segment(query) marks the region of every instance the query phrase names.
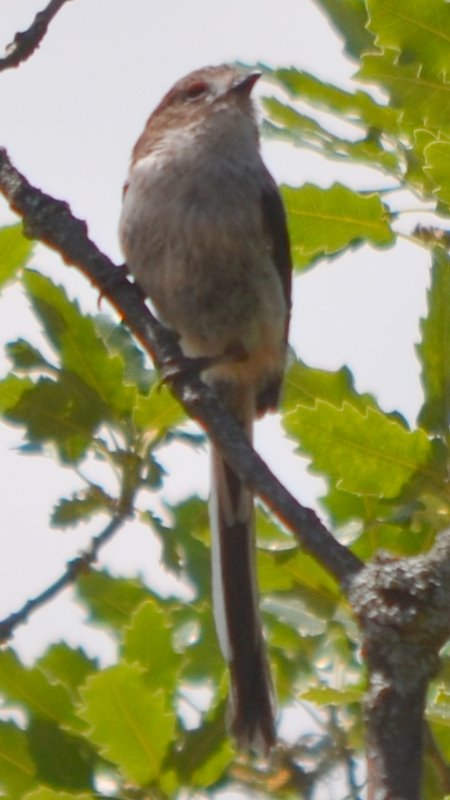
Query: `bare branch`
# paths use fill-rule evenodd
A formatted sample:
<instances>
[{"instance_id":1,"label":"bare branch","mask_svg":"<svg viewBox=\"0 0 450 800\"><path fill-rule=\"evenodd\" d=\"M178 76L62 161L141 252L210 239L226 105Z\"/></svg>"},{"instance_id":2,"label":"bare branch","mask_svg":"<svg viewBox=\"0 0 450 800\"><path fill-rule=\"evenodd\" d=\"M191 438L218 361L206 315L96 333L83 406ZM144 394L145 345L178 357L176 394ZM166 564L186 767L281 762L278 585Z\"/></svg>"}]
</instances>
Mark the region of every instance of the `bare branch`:
<instances>
[{"instance_id":1,"label":"bare branch","mask_svg":"<svg viewBox=\"0 0 450 800\"><path fill-rule=\"evenodd\" d=\"M364 654L368 662L370 683L367 701L367 750L369 787L368 800L391 800L397 798L420 800L424 742L424 714L427 685L439 669L439 651L450 635L450 530L440 536L430 554L399 560L383 553L356 576L350 598L363 630L364 640Z\"/></svg>"},{"instance_id":2,"label":"bare branch","mask_svg":"<svg viewBox=\"0 0 450 800\"><path fill-rule=\"evenodd\" d=\"M72 216L68 204L54 199L32 186L12 165L5 150L0 150L0 188L13 210L22 216L26 235L42 241L61 255L65 262L77 266L111 303L159 367L169 367L181 359L182 354L173 335L156 321L145 304L137 287L126 279L123 274L88 238L86 224ZM336 540L320 521L313 510L301 506L275 477L244 436L241 428L212 392L197 376L183 372L176 375L171 381L174 394L186 409L207 431L212 440L236 472L296 536L300 544L319 560L345 588L363 564L345 547Z\"/></svg>"},{"instance_id":3,"label":"bare branch","mask_svg":"<svg viewBox=\"0 0 450 800\"><path fill-rule=\"evenodd\" d=\"M28 621L30 615L56 596L64 589L74 583L79 575L87 572L91 564L96 561L100 548L109 541L124 523L129 515L125 513L121 513L114 517L102 532L92 539L89 548L68 563L63 573L56 581L35 597L29 600L17 611L0 621L0 643L6 642L18 626Z\"/></svg>"},{"instance_id":4,"label":"bare branch","mask_svg":"<svg viewBox=\"0 0 450 800\"><path fill-rule=\"evenodd\" d=\"M47 31L50 22L60 9L68 0L51 0L45 9L38 12L31 26L25 32L18 32L15 36L13 41L6 48L6 56L0 59L0 71L13 67L16 67L29 58L39 46Z\"/></svg>"}]
</instances>

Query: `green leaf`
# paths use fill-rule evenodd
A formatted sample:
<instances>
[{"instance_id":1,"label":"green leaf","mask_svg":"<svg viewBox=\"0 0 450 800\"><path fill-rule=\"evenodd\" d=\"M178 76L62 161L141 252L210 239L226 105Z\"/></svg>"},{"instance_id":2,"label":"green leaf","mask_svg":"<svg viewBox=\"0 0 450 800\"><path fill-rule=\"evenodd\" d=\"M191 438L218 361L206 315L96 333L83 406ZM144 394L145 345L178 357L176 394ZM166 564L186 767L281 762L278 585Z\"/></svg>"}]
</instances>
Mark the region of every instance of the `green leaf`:
<instances>
[{"instance_id":1,"label":"green leaf","mask_svg":"<svg viewBox=\"0 0 450 800\"><path fill-rule=\"evenodd\" d=\"M359 90L355 92L349 92L333 85L322 81L310 73L293 68L273 70L261 64L262 71L284 87L293 98L332 113L336 116L372 129L380 130L386 133L398 134L399 113L386 105L380 105L367 93Z\"/></svg>"},{"instance_id":2,"label":"green leaf","mask_svg":"<svg viewBox=\"0 0 450 800\"><path fill-rule=\"evenodd\" d=\"M23 236L21 223L0 228L0 288L14 277L17 271L21 268L25 266L32 254L33 246L33 242Z\"/></svg>"},{"instance_id":3,"label":"green leaf","mask_svg":"<svg viewBox=\"0 0 450 800\"><path fill-rule=\"evenodd\" d=\"M47 378L41 378L25 392L21 393L17 403L7 411L6 417L12 422L19 423L26 427L28 439L33 443L52 441L58 449L63 461L75 461L82 457L90 444L93 433L103 419L105 409L98 395L75 374L65 372L59 374L57 381Z\"/></svg>"},{"instance_id":4,"label":"green leaf","mask_svg":"<svg viewBox=\"0 0 450 800\"><path fill-rule=\"evenodd\" d=\"M173 738L175 725L174 715L169 710L163 691L150 691L142 675L140 666L121 663L89 678L81 692L83 704L79 711L79 716L91 726L88 736L91 741L98 746L103 756L119 766L129 780L140 785L144 785L157 778L164 758Z\"/></svg>"},{"instance_id":5,"label":"green leaf","mask_svg":"<svg viewBox=\"0 0 450 800\"><path fill-rule=\"evenodd\" d=\"M105 572L91 570L89 574L80 576L77 581L76 590L79 599L89 610L91 619L96 622L110 626L114 629L121 628L128 623L132 614L139 605L149 597L149 591L140 583L136 580L130 580L122 578L115 578Z\"/></svg>"},{"instance_id":6,"label":"green leaf","mask_svg":"<svg viewBox=\"0 0 450 800\"><path fill-rule=\"evenodd\" d=\"M0 721L0 792L13 800L21 798L23 794L34 782L35 767L28 750L26 735L12 723Z\"/></svg>"},{"instance_id":7,"label":"green leaf","mask_svg":"<svg viewBox=\"0 0 450 800\"><path fill-rule=\"evenodd\" d=\"M320 566L316 560L302 551L292 549L288 551L275 552L272 556L272 561L274 578L272 584L268 582L264 562L259 557L258 566L258 571L262 593L275 591L282 592L295 592L297 597L305 601L320 618L328 619L333 611L339 596L339 591L336 583L326 570ZM276 577L277 572L281 573L282 577Z\"/></svg>"},{"instance_id":8,"label":"green leaf","mask_svg":"<svg viewBox=\"0 0 450 800\"><path fill-rule=\"evenodd\" d=\"M69 301L63 289L55 285L47 278L29 269L25 275L24 282L34 308L44 327L46 334L60 356L64 369L77 375L90 390L103 401L104 407L110 409L111 413L121 415L131 412L136 396L136 389L130 385L125 385L123 357L117 352L110 354L105 345L92 317L81 313L77 303Z\"/></svg>"},{"instance_id":9,"label":"green leaf","mask_svg":"<svg viewBox=\"0 0 450 800\"><path fill-rule=\"evenodd\" d=\"M33 346L22 337L12 342L7 343L6 347L7 355L11 360L14 368L21 370L31 370L42 367L47 367L48 363L38 349Z\"/></svg>"},{"instance_id":10,"label":"green leaf","mask_svg":"<svg viewBox=\"0 0 450 800\"><path fill-rule=\"evenodd\" d=\"M363 686L348 687L343 689L335 689L330 687L322 686L309 689L301 693L301 699L315 704L320 706L341 705L346 705L350 703L363 703L365 694L365 690Z\"/></svg>"},{"instance_id":11,"label":"green leaf","mask_svg":"<svg viewBox=\"0 0 450 800\"><path fill-rule=\"evenodd\" d=\"M361 395L355 391L352 373L348 368L344 367L337 371L331 371L311 368L298 359L289 369L284 382L283 403L283 410L289 412L294 411L298 405L307 406L314 406L317 400L324 400L337 406L347 403L361 410L365 410L369 405L376 409L376 403L373 397L367 394Z\"/></svg>"},{"instance_id":12,"label":"green leaf","mask_svg":"<svg viewBox=\"0 0 450 800\"><path fill-rule=\"evenodd\" d=\"M450 423L450 260L443 249L435 248L434 253L431 288L428 293L428 317L421 322L422 340L417 349L422 367L422 380L425 392L425 402L419 417L421 424L432 432L447 436Z\"/></svg>"},{"instance_id":13,"label":"green leaf","mask_svg":"<svg viewBox=\"0 0 450 800\"><path fill-rule=\"evenodd\" d=\"M317 613L317 609L311 610L304 601L297 596L292 596L288 594L284 594L273 597L264 598L262 602L262 607L264 611L270 613L277 621L282 623L291 627L302 637L317 636L326 632L328 619Z\"/></svg>"},{"instance_id":14,"label":"green leaf","mask_svg":"<svg viewBox=\"0 0 450 800\"><path fill-rule=\"evenodd\" d=\"M81 648L74 649L62 642L51 645L41 658L37 661L36 665L47 677L53 683L60 683L75 697L80 684L85 682L86 678L98 669L97 660L88 657Z\"/></svg>"},{"instance_id":15,"label":"green leaf","mask_svg":"<svg viewBox=\"0 0 450 800\"><path fill-rule=\"evenodd\" d=\"M180 777L182 783L192 786L207 787L220 780L225 770L233 759L233 751L231 742L226 733L225 718L225 704L222 702L209 713L208 717L198 729L186 732L180 750L174 752L169 763L174 763L177 773Z\"/></svg>"},{"instance_id":16,"label":"green leaf","mask_svg":"<svg viewBox=\"0 0 450 800\"><path fill-rule=\"evenodd\" d=\"M296 410L285 415L283 421L287 432L299 442L299 450L311 456L314 468L336 481L338 488L346 491L388 498L396 497L417 472L427 472L427 466L432 456L432 445L422 430L409 431L399 422L390 418L377 409L369 407L363 413L348 403L338 407L323 401L317 401L314 407L298 406Z\"/></svg>"},{"instance_id":17,"label":"green leaf","mask_svg":"<svg viewBox=\"0 0 450 800\"><path fill-rule=\"evenodd\" d=\"M10 375L0 381L0 412L3 413L8 410L15 407L24 393L28 392L34 385L30 378L20 378L14 375Z\"/></svg>"},{"instance_id":18,"label":"green leaf","mask_svg":"<svg viewBox=\"0 0 450 800\"><path fill-rule=\"evenodd\" d=\"M297 266L303 267L322 257L333 255L349 247L366 241L378 246L386 246L393 243L395 236L389 225L387 209L382 203L378 195L361 195L340 184L335 184L328 189L322 189L311 184L306 184L298 189L283 186L282 192L288 216L293 257Z\"/></svg>"},{"instance_id":19,"label":"green leaf","mask_svg":"<svg viewBox=\"0 0 450 800\"><path fill-rule=\"evenodd\" d=\"M368 29L375 35L375 45L382 49L391 49L399 52L401 61L415 61L437 76L450 72L450 8L447 2L435 2L428 0L397 0L366 0L369 19Z\"/></svg>"},{"instance_id":20,"label":"green leaf","mask_svg":"<svg viewBox=\"0 0 450 800\"><path fill-rule=\"evenodd\" d=\"M153 384L158 378L156 371L147 365L147 357L143 350L138 347L129 329L125 323L120 323L105 314L101 314L94 317L95 326L100 333L108 351L120 354L123 361L125 382L138 386L140 391L148 392Z\"/></svg>"},{"instance_id":21,"label":"green leaf","mask_svg":"<svg viewBox=\"0 0 450 800\"><path fill-rule=\"evenodd\" d=\"M344 39L346 52L353 58L359 58L363 52L372 48L373 43L373 39L366 27L367 23L367 14L366 3L362 0L339 0L338 4L335 0L315 0L315 3L321 7L336 29Z\"/></svg>"},{"instance_id":22,"label":"green leaf","mask_svg":"<svg viewBox=\"0 0 450 800\"><path fill-rule=\"evenodd\" d=\"M111 512L114 508L114 503L111 497L108 496L100 486L92 485L87 489L75 494L70 498L62 498L53 510L51 518L51 524L58 527L64 528L78 524L81 521L86 521L96 514L104 511Z\"/></svg>"},{"instance_id":23,"label":"green leaf","mask_svg":"<svg viewBox=\"0 0 450 800\"><path fill-rule=\"evenodd\" d=\"M180 424L186 420L186 413L179 403L166 386L158 382L150 390L147 396L139 395L133 413L133 421L140 429L151 432L155 432L159 436L163 435L167 430Z\"/></svg>"},{"instance_id":24,"label":"green leaf","mask_svg":"<svg viewBox=\"0 0 450 800\"><path fill-rule=\"evenodd\" d=\"M35 764L37 779L54 787L77 790L78 789L88 789L92 786L93 768L96 759L92 748L82 739L66 733L61 727L48 720L32 719L27 732L29 750Z\"/></svg>"},{"instance_id":25,"label":"green leaf","mask_svg":"<svg viewBox=\"0 0 450 800\"><path fill-rule=\"evenodd\" d=\"M424 151L424 156L425 160L424 171L434 185L433 192L441 202L450 206L450 142L434 141L427 145Z\"/></svg>"},{"instance_id":26,"label":"green leaf","mask_svg":"<svg viewBox=\"0 0 450 800\"><path fill-rule=\"evenodd\" d=\"M410 127L412 135L416 127L447 128L450 123L450 84L442 78L427 74L417 63L409 64L399 64L391 51L383 55L370 54L363 57L362 66L357 75L359 80L375 84L388 91L391 105L397 109L401 109L403 114L402 123L405 129Z\"/></svg>"},{"instance_id":27,"label":"green leaf","mask_svg":"<svg viewBox=\"0 0 450 800\"><path fill-rule=\"evenodd\" d=\"M26 668L19 660L12 650L5 650L0 653L0 692L5 698L8 703L18 704L23 707L26 712L32 714L36 717L51 720L57 722L64 722L72 715L72 707L68 693L63 686L52 684L38 667Z\"/></svg>"},{"instance_id":28,"label":"green leaf","mask_svg":"<svg viewBox=\"0 0 450 800\"><path fill-rule=\"evenodd\" d=\"M400 171L399 159L395 153L385 149L380 132L372 128L367 130L364 136L356 140L345 139L332 133L315 120L276 98L267 98L263 99L264 109L270 118L270 122L266 120L263 125L263 132L265 136L282 139L302 148L309 148L316 152L322 152L324 156L334 159L341 160L345 159L352 163L358 162L396 174Z\"/></svg>"},{"instance_id":29,"label":"green leaf","mask_svg":"<svg viewBox=\"0 0 450 800\"><path fill-rule=\"evenodd\" d=\"M123 656L129 662L137 662L143 669L147 685L164 690L167 696L174 690L180 665L180 656L175 653L172 638L173 620L166 610L152 598L145 601L133 614L130 624L124 632Z\"/></svg>"},{"instance_id":30,"label":"green leaf","mask_svg":"<svg viewBox=\"0 0 450 800\"><path fill-rule=\"evenodd\" d=\"M23 797L23 800L98 800L99 796L88 793L71 793L64 791L58 791L45 787L41 787L30 792Z\"/></svg>"}]
</instances>

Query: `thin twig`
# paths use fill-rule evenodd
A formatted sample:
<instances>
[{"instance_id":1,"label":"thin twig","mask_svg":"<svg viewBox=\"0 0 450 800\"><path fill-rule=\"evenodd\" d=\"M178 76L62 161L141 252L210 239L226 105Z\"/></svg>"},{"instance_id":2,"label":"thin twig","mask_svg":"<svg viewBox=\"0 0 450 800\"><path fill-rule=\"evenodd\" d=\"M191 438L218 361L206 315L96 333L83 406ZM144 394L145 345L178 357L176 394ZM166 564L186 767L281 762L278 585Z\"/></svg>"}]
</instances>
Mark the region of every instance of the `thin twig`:
<instances>
[{"instance_id":1,"label":"thin twig","mask_svg":"<svg viewBox=\"0 0 450 800\"><path fill-rule=\"evenodd\" d=\"M170 366L179 361L182 355L174 335L156 321L143 300L139 291L88 238L86 224L73 216L68 205L45 194L31 185L13 166L5 150L0 149L0 189L14 211L22 216L26 235L44 242L59 253L65 261L78 267L111 303L159 367ZM244 435L240 426L215 395L197 376L182 372L172 380L172 391L189 413L205 428L212 440L242 480L251 488L296 536L302 546L318 559L321 564L332 573L345 589L363 565L349 550L338 542L320 521L313 510L300 505L277 479L253 449Z\"/></svg>"},{"instance_id":2,"label":"thin twig","mask_svg":"<svg viewBox=\"0 0 450 800\"><path fill-rule=\"evenodd\" d=\"M100 548L107 543L124 523L128 517L128 513L121 513L114 517L102 532L92 539L89 547L75 558L68 562L62 575L53 583L35 597L26 601L21 608L4 619L0 621L0 643L6 642L18 626L26 622L31 614L40 608L66 588L74 583L78 576L88 571L90 565L96 561Z\"/></svg>"},{"instance_id":3,"label":"thin twig","mask_svg":"<svg viewBox=\"0 0 450 800\"><path fill-rule=\"evenodd\" d=\"M0 59L0 71L10 68L18 66L30 57L39 46L47 31L50 22L60 9L68 0L51 0L45 9L38 12L31 26L25 31L16 33L13 41L6 48L6 56Z\"/></svg>"}]
</instances>

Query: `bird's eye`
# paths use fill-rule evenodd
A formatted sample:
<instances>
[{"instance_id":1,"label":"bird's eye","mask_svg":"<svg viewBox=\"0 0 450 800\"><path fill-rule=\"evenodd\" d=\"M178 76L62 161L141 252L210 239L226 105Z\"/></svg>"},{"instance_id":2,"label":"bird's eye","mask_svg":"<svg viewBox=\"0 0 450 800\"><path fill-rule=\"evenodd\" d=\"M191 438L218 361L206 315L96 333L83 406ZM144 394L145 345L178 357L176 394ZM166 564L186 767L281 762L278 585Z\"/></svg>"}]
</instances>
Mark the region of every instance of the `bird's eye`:
<instances>
[{"instance_id":1,"label":"bird's eye","mask_svg":"<svg viewBox=\"0 0 450 800\"><path fill-rule=\"evenodd\" d=\"M186 91L186 95L187 99L192 100L196 99L201 96L207 93L208 89L208 85L204 82L198 81L189 86Z\"/></svg>"}]
</instances>

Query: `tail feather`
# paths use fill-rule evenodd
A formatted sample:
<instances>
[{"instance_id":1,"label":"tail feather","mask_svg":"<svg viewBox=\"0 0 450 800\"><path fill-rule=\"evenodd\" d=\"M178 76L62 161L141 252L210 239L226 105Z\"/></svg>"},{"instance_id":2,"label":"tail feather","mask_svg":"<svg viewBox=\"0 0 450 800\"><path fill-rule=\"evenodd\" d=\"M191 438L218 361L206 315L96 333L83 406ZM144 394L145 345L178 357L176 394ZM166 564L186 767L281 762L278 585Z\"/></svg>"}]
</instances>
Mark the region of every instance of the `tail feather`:
<instances>
[{"instance_id":1,"label":"tail feather","mask_svg":"<svg viewBox=\"0 0 450 800\"><path fill-rule=\"evenodd\" d=\"M252 495L218 453L212 449L212 491L211 510L214 610L219 641L230 671L230 728L240 748L266 754L275 743L274 696L260 618L255 570L254 511Z\"/></svg>"}]
</instances>

